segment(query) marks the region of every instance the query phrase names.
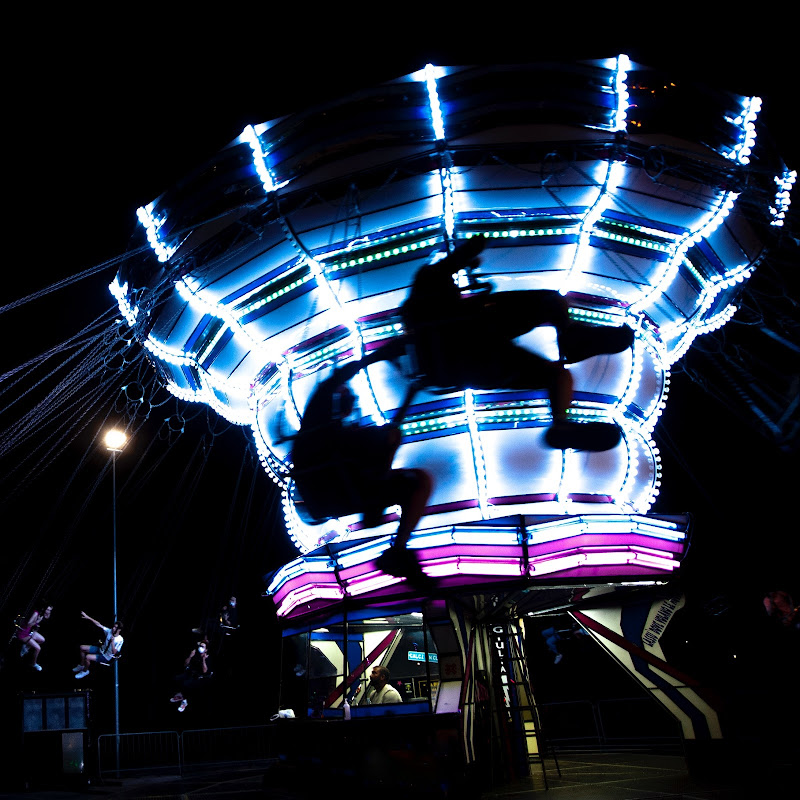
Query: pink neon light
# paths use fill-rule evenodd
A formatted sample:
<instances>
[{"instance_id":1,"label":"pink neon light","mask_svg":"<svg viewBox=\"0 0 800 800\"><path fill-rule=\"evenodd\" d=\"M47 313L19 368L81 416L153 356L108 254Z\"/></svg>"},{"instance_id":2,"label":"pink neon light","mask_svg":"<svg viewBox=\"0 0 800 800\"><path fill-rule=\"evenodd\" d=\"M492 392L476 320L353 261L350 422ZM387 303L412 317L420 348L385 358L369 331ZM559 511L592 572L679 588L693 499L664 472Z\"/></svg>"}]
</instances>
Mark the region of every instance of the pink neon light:
<instances>
[{"instance_id":1,"label":"pink neon light","mask_svg":"<svg viewBox=\"0 0 800 800\"><path fill-rule=\"evenodd\" d=\"M425 562L425 572L432 577L444 577L456 574L507 576L515 576L519 577L522 573L521 566L518 561L506 561L499 559L481 559L456 557L447 559L437 559L432 562Z\"/></svg>"},{"instance_id":2,"label":"pink neon light","mask_svg":"<svg viewBox=\"0 0 800 800\"><path fill-rule=\"evenodd\" d=\"M607 495L574 493L570 493L567 498L571 501L585 503L613 503L614 501L613 497Z\"/></svg>"},{"instance_id":3,"label":"pink neon light","mask_svg":"<svg viewBox=\"0 0 800 800\"><path fill-rule=\"evenodd\" d=\"M304 587L311 585L318 586L323 589L329 586L336 589L341 595L341 590L334 574L330 573L307 572L295 576L281 584L274 592L275 602L280 603L289 595L296 591L302 591Z\"/></svg>"},{"instance_id":4,"label":"pink neon light","mask_svg":"<svg viewBox=\"0 0 800 800\"><path fill-rule=\"evenodd\" d=\"M626 550L598 552L574 552L553 557L534 559L530 565L530 575L537 575L547 574L581 567L630 565L637 562L644 566L670 571L676 567L676 561L666 558L644 557L631 550Z\"/></svg>"},{"instance_id":5,"label":"pink neon light","mask_svg":"<svg viewBox=\"0 0 800 800\"><path fill-rule=\"evenodd\" d=\"M664 548L664 550L649 547L635 546L631 546L631 550L638 553L655 557L660 559L666 557L663 551L672 548ZM681 553L681 550L676 551Z\"/></svg>"},{"instance_id":6,"label":"pink neon light","mask_svg":"<svg viewBox=\"0 0 800 800\"><path fill-rule=\"evenodd\" d=\"M374 550L362 562L355 564L351 564L348 568L339 570L339 578L344 584L349 584L362 578L368 573L379 574L383 574L374 566L375 558Z\"/></svg>"},{"instance_id":7,"label":"pink neon light","mask_svg":"<svg viewBox=\"0 0 800 800\"><path fill-rule=\"evenodd\" d=\"M598 547L605 548L617 546L629 546L648 547L659 553L668 552L679 553L683 552L684 543L667 540L636 533L602 534L594 534L584 533L545 542L529 545L529 555L535 555L562 552L566 549L571 549L583 547Z\"/></svg>"},{"instance_id":8,"label":"pink neon light","mask_svg":"<svg viewBox=\"0 0 800 800\"><path fill-rule=\"evenodd\" d=\"M541 493L534 494L496 497L489 498L489 503L494 506L526 504L542 502L553 502L556 498L556 493Z\"/></svg>"},{"instance_id":9,"label":"pink neon light","mask_svg":"<svg viewBox=\"0 0 800 800\"><path fill-rule=\"evenodd\" d=\"M287 616L298 606L304 603L309 603L323 600L340 601L344 596L341 590L337 586L336 590L312 585L303 590L289 593L278 606L277 613L280 616Z\"/></svg>"},{"instance_id":10,"label":"pink neon light","mask_svg":"<svg viewBox=\"0 0 800 800\"><path fill-rule=\"evenodd\" d=\"M522 560L523 550L520 545L474 544L454 543L433 547L423 547L415 550L420 560L449 558L468 557L488 559L497 558Z\"/></svg>"},{"instance_id":11,"label":"pink neon light","mask_svg":"<svg viewBox=\"0 0 800 800\"><path fill-rule=\"evenodd\" d=\"M380 572L372 571L362 578L354 578L347 582L347 594L351 596L357 596L372 591L376 591L386 587L400 583L405 579Z\"/></svg>"},{"instance_id":12,"label":"pink neon light","mask_svg":"<svg viewBox=\"0 0 800 800\"><path fill-rule=\"evenodd\" d=\"M653 539L636 534L613 536L585 534L562 540L529 547L530 563L536 575L571 568L576 565L623 564L638 560L660 569L675 569L671 551L681 552L680 543L664 542L663 549L642 546L643 540L652 545ZM420 549L416 553L431 576L442 577L457 573L513 576L521 573L522 550L521 546L479 545L464 546L454 544L440 547ZM341 571L340 578L347 586L347 594L358 595L399 583L399 579L376 573L371 560ZM312 584L322 593L333 592L342 597L341 590L332 572L316 573L309 572L294 577L282 584L275 593L276 602L281 604L296 591L304 591ZM564 549L566 541L572 546Z\"/></svg>"},{"instance_id":13,"label":"pink neon light","mask_svg":"<svg viewBox=\"0 0 800 800\"><path fill-rule=\"evenodd\" d=\"M641 576L672 572L679 566L679 559L685 548L685 540L674 541L645 533L628 531L595 533L579 532L580 527L565 527L563 536L549 541L528 544L528 577L534 579L555 574L565 577ZM364 548L364 560L333 573L327 560L319 557L301 558L284 581L272 594L280 617L293 616L301 606L305 611L336 604L346 596L379 598L412 588L404 579L382 573L375 568L373 548ZM469 585L482 578L499 580L522 577L524 547L517 543L499 543L478 539L479 531L475 535L457 543L446 537L429 538L444 544L416 548L415 552L425 572L448 586ZM415 538L415 543L424 545L427 537L422 533ZM357 556L358 550L347 553L350 558Z\"/></svg>"},{"instance_id":14,"label":"pink neon light","mask_svg":"<svg viewBox=\"0 0 800 800\"><path fill-rule=\"evenodd\" d=\"M563 553L540 558L530 564L530 577L535 578L557 573L562 577L578 579L627 576L645 576L670 572L678 568L678 562L670 558L662 558L626 548L619 550ZM516 578L520 576L520 564L512 559L504 563L502 559L478 559L453 556L445 559L433 559L423 563L425 572L432 577L445 581L447 585L470 585L472 579L484 576ZM278 616L287 617L301 605L323 608L340 602L343 594L338 587L315 584L289 593L277 609ZM368 570L361 579L355 577L349 582L347 594L353 596L370 594L375 597L385 594L394 586L404 583L401 579Z\"/></svg>"},{"instance_id":15,"label":"pink neon light","mask_svg":"<svg viewBox=\"0 0 800 800\"><path fill-rule=\"evenodd\" d=\"M429 516L478 507L479 503L477 500L471 499L469 500L459 501L450 503L434 505L426 507L425 512L426 516Z\"/></svg>"}]
</instances>

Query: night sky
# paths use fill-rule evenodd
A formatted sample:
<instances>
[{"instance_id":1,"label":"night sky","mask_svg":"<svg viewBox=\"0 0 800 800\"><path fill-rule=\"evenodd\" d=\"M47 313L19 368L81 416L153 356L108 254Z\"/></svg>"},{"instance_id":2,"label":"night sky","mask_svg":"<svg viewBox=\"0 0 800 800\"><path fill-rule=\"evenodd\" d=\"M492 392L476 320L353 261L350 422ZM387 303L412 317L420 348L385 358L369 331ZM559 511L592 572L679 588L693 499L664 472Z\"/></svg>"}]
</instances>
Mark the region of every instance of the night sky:
<instances>
[{"instance_id":1,"label":"night sky","mask_svg":"<svg viewBox=\"0 0 800 800\"><path fill-rule=\"evenodd\" d=\"M5 280L0 292L0 307L89 270L95 274L0 314L4 346L0 359L0 375L63 342L114 305L106 287L117 270L111 261L137 245L135 211L237 136L246 124L261 122L367 85L409 73L426 64L512 63L553 58L601 58L625 52L633 59L742 94L760 94L774 139L790 168L800 164L792 121L796 92L789 84L796 69L792 56L765 35L756 48L694 29L689 47L642 35L639 26L590 40L559 22L544 24L540 16L509 28L492 23L443 27L448 37L434 35L437 20L394 25L391 34L336 18L305 31L299 20L266 21L260 31L239 11L240 19L187 28L176 22L133 20L114 27L74 19L55 20L28 38L25 59L8 79L4 105L14 123L6 144L5 163L12 213L7 212ZM232 592L240 598L243 631L236 646L227 641L219 659L222 680L214 721L259 722L277 709L276 662L279 646L268 601L261 599L261 575L295 555L280 526L280 507L270 481L253 458L244 433L199 407L189 409L181 436L164 419L177 420L176 403L163 392L137 436L117 461L120 613L128 624L123 673L123 728L175 729L170 680L195 640L190 629L203 623ZM736 626L756 624L764 591L783 587L799 596L796 523L787 520L797 488L797 455L780 449L754 425L677 369L656 439L663 456L663 488L654 512L694 514L694 541L683 571L690 604L682 632L740 637ZM69 689L78 644L94 642L96 629L80 619L80 609L105 622L111 622L111 476L107 451L93 440L104 419L99 412L79 426L65 429L59 444L19 487L31 464L18 452L0 462L4 546L0 563L0 623L10 636L12 619L44 592L56 608L43 630L47 641L39 677L3 670L6 689ZM0 415L0 433L42 396L42 388L4 380L1 409L15 399L14 410ZM123 421L130 412L120 400L106 404L110 421ZM110 680L101 674L86 681L101 694L110 692ZM750 548L746 563L739 560L743 542ZM555 677L544 693L561 691ZM735 558L726 544L739 544ZM46 430L46 410L37 424Z\"/></svg>"}]
</instances>

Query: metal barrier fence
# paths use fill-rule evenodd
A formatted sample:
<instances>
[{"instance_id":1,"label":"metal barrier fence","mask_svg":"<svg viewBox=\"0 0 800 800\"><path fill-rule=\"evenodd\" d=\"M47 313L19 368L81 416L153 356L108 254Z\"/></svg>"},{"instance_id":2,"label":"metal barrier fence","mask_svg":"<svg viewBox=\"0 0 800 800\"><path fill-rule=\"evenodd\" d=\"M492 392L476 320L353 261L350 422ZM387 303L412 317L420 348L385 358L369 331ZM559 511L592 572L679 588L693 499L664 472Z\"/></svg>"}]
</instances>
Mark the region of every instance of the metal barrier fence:
<instances>
[{"instance_id":1,"label":"metal barrier fence","mask_svg":"<svg viewBox=\"0 0 800 800\"><path fill-rule=\"evenodd\" d=\"M276 731L276 725L254 726L189 730L183 732L181 739L184 766L203 764L262 761L273 757L273 747Z\"/></svg>"},{"instance_id":2,"label":"metal barrier fence","mask_svg":"<svg viewBox=\"0 0 800 800\"><path fill-rule=\"evenodd\" d=\"M119 766L117 762L115 734L103 734L96 739L99 775L168 772L183 774L184 769L208 765L262 762L276 758L279 724L254 726L187 730L183 732L165 731L120 734ZM572 701L538 705L543 733L548 743L559 751L603 747L625 747L680 746L681 738L678 722L649 697L591 701Z\"/></svg>"},{"instance_id":3,"label":"metal barrier fence","mask_svg":"<svg viewBox=\"0 0 800 800\"><path fill-rule=\"evenodd\" d=\"M152 773L171 773L183 774L184 770L193 766L261 762L271 760L276 726L270 725L190 730L180 733L173 731L154 731L119 734L119 765L117 761L116 734L101 734L97 740L98 771L101 776Z\"/></svg>"},{"instance_id":4,"label":"metal barrier fence","mask_svg":"<svg viewBox=\"0 0 800 800\"><path fill-rule=\"evenodd\" d=\"M182 748L180 735L174 731L139 732L119 734L119 765L117 761L116 734L101 734L97 740L97 748L98 770L100 775L137 773L162 771L171 773L182 769Z\"/></svg>"}]
</instances>

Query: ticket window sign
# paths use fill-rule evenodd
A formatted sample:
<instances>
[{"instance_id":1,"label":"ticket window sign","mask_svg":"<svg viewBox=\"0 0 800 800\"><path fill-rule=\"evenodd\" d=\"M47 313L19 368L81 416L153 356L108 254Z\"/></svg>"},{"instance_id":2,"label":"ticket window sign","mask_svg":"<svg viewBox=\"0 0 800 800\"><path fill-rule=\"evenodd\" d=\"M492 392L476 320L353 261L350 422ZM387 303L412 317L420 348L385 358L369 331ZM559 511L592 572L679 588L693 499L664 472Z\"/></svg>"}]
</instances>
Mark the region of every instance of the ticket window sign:
<instances>
[{"instance_id":1,"label":"ticket window sign","mask_svg":"<svg viewBox=\"0 0 800 800\"><path fill-rule=\"evenodd\" d=\"M426 652L409 651L407 655L409 661L420 662L426 662ZM435 653L428 653L427 656L428 656L427 660L432 663L438 663L438 655Z\"/></svg>"}]
</instances>

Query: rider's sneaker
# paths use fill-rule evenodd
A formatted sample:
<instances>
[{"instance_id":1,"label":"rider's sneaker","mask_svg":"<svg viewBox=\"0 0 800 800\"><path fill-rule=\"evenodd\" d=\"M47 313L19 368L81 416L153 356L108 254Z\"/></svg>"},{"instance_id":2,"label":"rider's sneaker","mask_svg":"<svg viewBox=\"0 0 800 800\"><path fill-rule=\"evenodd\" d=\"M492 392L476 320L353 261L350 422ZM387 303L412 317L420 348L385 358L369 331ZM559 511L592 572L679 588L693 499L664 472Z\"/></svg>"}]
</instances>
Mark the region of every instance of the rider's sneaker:
<instances>
[{"instance_id":1,"label":"rider's sneaker","mask_svg":"<svg viewBox=\"0 0 800 800\"><path fill-rule=\"evenodd\" d=\"M551 448L564 450L571 449L582 451L597 452L613 449L620 443L622 437L621 432L617 425L613 423L593 422L555 421L545 434L545 441Z\"/></svg>"},{"instance_id":2,"label":"rider's sneaker","mask_svg":"<svg viewBox=\"0 0 800 800\"><path fill-rule=\"evenodd\" d=\"M404 578L417 589L424 591L430 591L433 587L433 579L423 571L415 553L403 547L397 546L392 546L376 559L376 566L384 572L391 575Z\"/></svg>"},{"instance_id":3,"label":"rider's sneaker","mask_svg":"<svg viewBox=\"0 0 800 800\"><path fill-rule=\"evenodd\" d=\"M400 577L406 577L411 570L420 568L414 557L406 548L397 546L391 546L376 559L376 566L384 572Z\"/></svg>"}]
</instances>

